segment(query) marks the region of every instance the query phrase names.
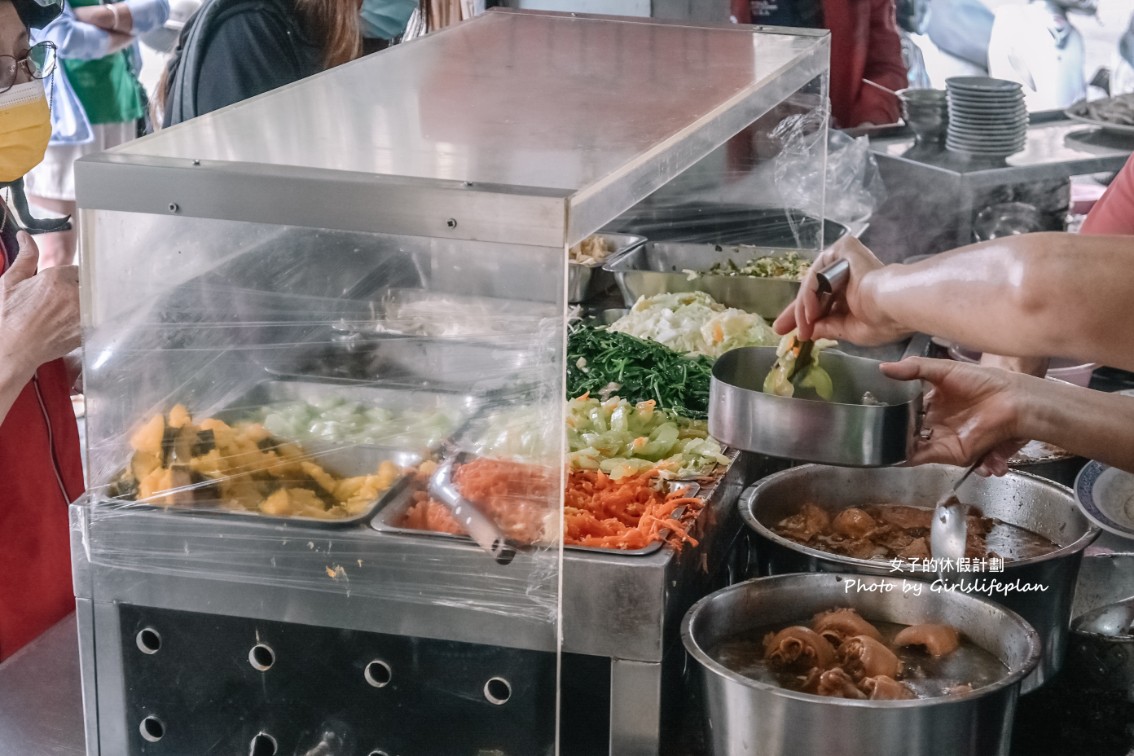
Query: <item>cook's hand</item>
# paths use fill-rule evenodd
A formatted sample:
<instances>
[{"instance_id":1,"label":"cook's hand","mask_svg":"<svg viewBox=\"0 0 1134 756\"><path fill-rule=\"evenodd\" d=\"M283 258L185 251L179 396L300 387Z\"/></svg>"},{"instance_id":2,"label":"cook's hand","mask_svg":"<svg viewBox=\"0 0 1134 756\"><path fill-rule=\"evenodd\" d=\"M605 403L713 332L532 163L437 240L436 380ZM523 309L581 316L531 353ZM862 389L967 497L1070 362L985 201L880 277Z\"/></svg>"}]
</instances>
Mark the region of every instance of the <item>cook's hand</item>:
<instances>
[{"instance_id":1,"label":"cook's hand","mask_svg":"<svg viewBox=\"0 0 1134 756\"><path fill-rule=\"evenodd\" d=\"M984 368L951 360L911 357L897 363L885 363L880 367L887 376L901 380L923 380L932 385L925 395L926 410L917 445L907 464L938 462L963 466L985 457L977 473L1001 475L1007 472L1007 459L1017 450L1006 451L1018 442L1019 393L1027 388L1020 385L1022 381L1036 379L994 368Z\"/></svg>"},{"instance_id":2,"label":"cook's hand","mask_svg":"<svg viewBox=\"0 0 1134 756\"><path fill-rule=\"evenodd\" d=\"M38 366L67 354L80 345L78 268L74 266L58 266L36 273L39 257L38 248L29 233L19 232L19 254L9 269L0 276L0 330L13 348L4 358L21 361L27 370L34 371Z\"/></svg>"},{"instance_id":3,"label":"cook's hand","mask_svg":"<svg viewBox=\"0 0 1134 756\"><path fill-rule=\"evenodd\" d=\"M1040 377L1045 376L1050 360L1045 357L1017 357L983 353L980 360L980 365ZM1009 470L1008 461L1028 443L1028 439L1012 439L999 445L987 453L975 473L984 476L1005 474Z\"/></svg>"},{"instance_id":4,"label":"cook's hand","mask_svg":"<svg viewBox=\"0 0 1134 756\"><path fill-rule=\"evenodd\" d=\"M847 236L842 238L815 259L803 281L796 299L773 323L774 330L782 335L797 327L800 339L825 338L844 340L861 345L876 345L895 341L909 334L884 317L875 303L871 275L884 266L857 238ZM850 272L846 286L842 293L836 295L828 314L820 320L821 304L816 291L818 273L841 258L850 262Z\"/></svg>"}]
</instances>

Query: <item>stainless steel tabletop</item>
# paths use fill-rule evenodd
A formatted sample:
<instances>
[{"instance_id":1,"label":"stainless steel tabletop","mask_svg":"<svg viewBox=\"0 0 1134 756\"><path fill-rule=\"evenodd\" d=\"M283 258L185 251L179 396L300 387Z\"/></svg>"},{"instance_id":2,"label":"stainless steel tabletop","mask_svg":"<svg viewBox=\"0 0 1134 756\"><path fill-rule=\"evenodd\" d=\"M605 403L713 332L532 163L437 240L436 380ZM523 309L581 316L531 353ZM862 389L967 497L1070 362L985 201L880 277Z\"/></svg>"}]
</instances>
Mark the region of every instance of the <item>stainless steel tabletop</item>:
<instances>
[{"instance_id":1,"label":"stainless steel tabletop","mask_svg":"<svg viewBox=\"0 0 1134 756\"><path fill-rule=\"evenodd\" d=\"M877 155L885 158L916 163L948 173L961 175L972 186L997 185L1007 181L1037 180L1119 170L1134 149L1134 138L1109 133L1080 122L1059 118L1050 120L1033 119L1028 129L1027 142L1023 150L1001 161L970 161L956 154L942 149L926 150L915 146L912 135L905 132L871 139L871 149Z\"/></svg>"},{"instance_id":2,"label":"stainless steel tabletop","mask_svg":"<svg viewBox=\"0 0 1134 756\"><path fill-rule=\"evenodd\" d=\"M0 751L9 754L34 754L38 756L83 756L85 752L84 727L76 621L75 615L71 614L0 665Z\"/></svg>"}]
</instances>

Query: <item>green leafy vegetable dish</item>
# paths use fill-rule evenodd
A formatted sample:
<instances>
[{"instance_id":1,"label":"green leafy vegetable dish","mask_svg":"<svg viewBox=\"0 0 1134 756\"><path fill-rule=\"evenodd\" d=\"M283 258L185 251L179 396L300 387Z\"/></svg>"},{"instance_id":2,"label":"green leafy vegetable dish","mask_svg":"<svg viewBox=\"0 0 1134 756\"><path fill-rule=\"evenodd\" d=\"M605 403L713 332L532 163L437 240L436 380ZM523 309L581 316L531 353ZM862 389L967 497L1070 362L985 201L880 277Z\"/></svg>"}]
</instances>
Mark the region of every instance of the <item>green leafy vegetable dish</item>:
<instances>
[{"instance_id":1,"label":"green leafy vegetable dish","mask_svg":"<svg viewBox=\"0 0 1134 756\"><path fill-rule=\"evenodd\" d=\"M634 404L654 400L658 408L671 411L686 418L705 419L707 414L712 361L705 357L686 357L661 344L626 334L581 324L569 333L567 352L567 398L571 399L587 393L602 400L616 395Z\"/></svg>"}]
</instances>

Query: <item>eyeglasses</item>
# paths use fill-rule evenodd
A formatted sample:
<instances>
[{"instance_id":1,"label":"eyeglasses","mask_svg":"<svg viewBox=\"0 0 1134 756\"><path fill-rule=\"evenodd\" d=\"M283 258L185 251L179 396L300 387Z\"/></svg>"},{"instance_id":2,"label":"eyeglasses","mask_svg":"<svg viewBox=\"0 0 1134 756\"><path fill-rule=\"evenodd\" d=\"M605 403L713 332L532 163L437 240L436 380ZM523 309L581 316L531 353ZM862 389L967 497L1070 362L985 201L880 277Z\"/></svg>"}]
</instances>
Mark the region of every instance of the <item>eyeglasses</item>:
<instances>
[{"instance_id":1,"label":"eyeglasses","mask_svg":"<svg viewBox=\"0 0 1134 756\"><path fill-rule=\"evenodd\" d=\"M24 66L33 79L42 80L54 71L56 64L56 47L53 42L45 41L32 46L25 57L18 59L10 55L0 55L0 93L6 92L16 84L20 67Z\"/></svg>"}]
</instances>

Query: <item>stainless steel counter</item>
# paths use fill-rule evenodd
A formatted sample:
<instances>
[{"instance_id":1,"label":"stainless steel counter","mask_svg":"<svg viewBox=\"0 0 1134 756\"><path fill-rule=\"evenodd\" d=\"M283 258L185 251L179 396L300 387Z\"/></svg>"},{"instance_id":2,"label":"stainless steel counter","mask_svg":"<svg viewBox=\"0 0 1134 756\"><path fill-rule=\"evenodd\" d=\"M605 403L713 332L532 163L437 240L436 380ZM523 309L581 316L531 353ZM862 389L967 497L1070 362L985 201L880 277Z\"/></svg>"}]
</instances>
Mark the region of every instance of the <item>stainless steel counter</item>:
<instances>
[{"instance_id":1,"label":"stainless steel counter","mask_svg":"<svg viewBox=\"0 0 1134 756\"><path fill-rule=\"evenodd\" d=\"M971 160L940 148L928 150L915 146L911 133L871 139L871 149L880 158L910 162L945 173L963 175L970 187L997 186L1010 182L1038 181L1092 173L1119 170L1134 148L1134 138L1106 132L1077 121L1061 119L1030 123L1026 145L1022 151L1002 160Z\"/></svg>"},{"instance_id":2,"label":"stainless steel counter","mask_svg":"<svg viewBox=\"0 0 1134 756\"><path fill-rule=\"evenodd\" d=\"M931 254L967 244L975 240L975 224L982 210L1001 203L1020 202L1034 207L1042 221L1040 230L1064 230L1070 202L1070 180L1072 176L1119 171L1134 148L1134 138L1118 135L1052 114L1035 114L1028 129L1025 149L1005 159L968 159L939 147L918 147L907 130L871 136L871 146L888 196L871 218L871 225L862 240L885 262L898 262L912 256Z\"/></svg>"},{"instance_id":3,"label":"stainless steel counter","mask_svg":"<svg viewBox=\"0 0 1134 756\"><path fill-rule=\"evenodd\" d=\"M85 744L78 646L75 614L71 614L0 665L0 750L7 754L23 754L39 756L84 756Z\"/></svg>"}]
</instances>

